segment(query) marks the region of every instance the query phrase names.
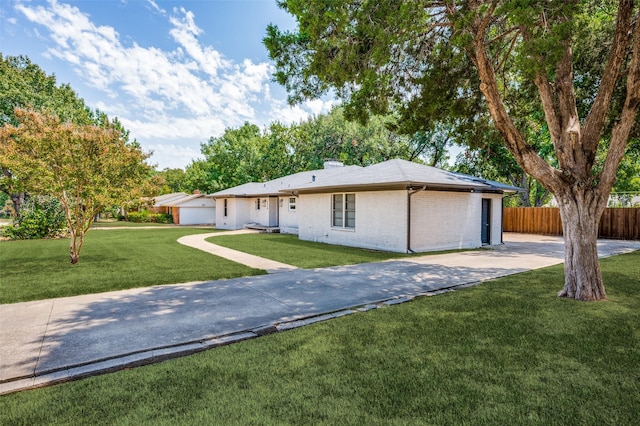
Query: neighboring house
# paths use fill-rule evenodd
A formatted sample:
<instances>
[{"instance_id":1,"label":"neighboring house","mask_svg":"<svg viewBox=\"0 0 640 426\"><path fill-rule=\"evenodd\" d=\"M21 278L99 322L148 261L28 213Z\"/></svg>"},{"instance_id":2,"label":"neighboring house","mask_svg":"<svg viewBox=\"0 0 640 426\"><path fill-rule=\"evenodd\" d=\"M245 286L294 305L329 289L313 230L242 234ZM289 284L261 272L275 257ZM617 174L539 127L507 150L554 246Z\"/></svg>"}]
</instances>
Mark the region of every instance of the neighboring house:
<instances>
[{"instance_id":1,"label":"neighboring house","mask_svg":"<svg viewBox=\"0 0 640 426\"><path fill-rule=\"evenodd\" d=\"M300 239L349 246L397 252L416 252L479 247L486 244L500 244L502 240L502 199L504 192L513 192L520 189L511 186L397 159L365 167L344 167L304 173L304 179L293 179L296 175L280 178L281 183L292 177L290 183L278 185L276 180L262 184L251 183L210 195L216 198L218 216L217 223L221 225L221 202L227 208L226 215L235 219L233 230L252 222L259 223L257 215L251 216L251 203L244 204L232 203L227 196L231 194L242 199L240 193L250 194L246 200L260 199L260 209L264 208L261 200L275 197L276 218L286 218L284 222L270 221L268 226L284 226L284 230L297 233ZM294 203L295 221L289 221L290 203ZM264 193L258 193L261 184ZM273 208L267 200L264 205ZM238 210L245 212L243 217Z\"/></svg>"},{"instance_id":2,"label":"neighboring house","mask_svg":"<svg viewBox=\"0 0 640 426\"><path fill-rule=\"evenodd\" d=\"M154 203L150 210L154 213L158 213L171 214L170 210L170 206L171 202L176 201L183 198L189 195L181 191L176 193L164 194L159 196L153 197L152 201Z\"/></svg>"},{"instance_id":3,"label":"neighboring house","mask_svg":"<svg viewBox=\"0 0 640 426\"><path fill-rule=\"evenodd\" d=\"M197 192L191 195L183 193L176 193L155 197L155 203L151 211L161 213L167 213L173 215L173 224L186 225L208 225L215 224L216 214L216 207L215 200L211 197Z\"/></svg>"},{"instance_id":4,"label":"neighboring house","mask_svg":"<svg viewBox=\"0 0 640 426\"><path fill-rule=\"evenodd\" d=\"M284 192L292 188L316 181L319 182L331 177L340 175L356 169L362 169L358 166L344 166L341 162L329 161L324 164L324 169L302 172L261 183L248 183L208 195L216 199L216 225L217 229L234 230L252 226L268 228L279 228L280 232L298 234L298 197Z\"/></svg>"}]
</instances>

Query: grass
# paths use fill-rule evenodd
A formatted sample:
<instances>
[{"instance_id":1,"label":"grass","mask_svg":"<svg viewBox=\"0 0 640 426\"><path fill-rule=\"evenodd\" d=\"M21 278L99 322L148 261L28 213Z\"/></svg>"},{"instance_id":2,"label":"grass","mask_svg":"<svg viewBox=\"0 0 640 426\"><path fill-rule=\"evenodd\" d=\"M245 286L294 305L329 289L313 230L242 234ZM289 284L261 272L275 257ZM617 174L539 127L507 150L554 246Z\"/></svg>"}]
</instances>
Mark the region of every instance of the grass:
<instances>
[{"instance_id":1,"label":"grass","mask_svg":"<svg viewBox=\"0 0 640 426\"><path fill-rule=\"evenodd\" d=\"M610 300L605 302L583 303L554 297L563 282L562 265L499 279L475 287L388 308L374 310L145 367L133 369L56 386L0 397L0 424L297 424L404 424L614 425L637 424L640 408L640 252L604 259L601 264Z\"/></svg>"},{"instance_id":2,"label":"grass","mask_svg":"<svg viewBox=\"0 0 640 426\"><path fill-rule=\"evenodd\" d=\"M299 240L296 235L284 234L242 234L240 235L217 236L208 238L209 242L291 265L301 268L315 268L373 262L410 256L406 254L380 251L342 246Z\"/></svg>"},{"instance_id":3,"label":"grass","mask_svg":"<svg viewBox=\"0 0 640 426\"><path fill-rule=\"evenodd\" d=\"M77 265L70 265L68 251L69 241L65 239L52 240L0 241L0 303L10 303L101 292L156 285L220 279L260 274L265 272L241 265L177 243L178 237L196 233L211 232L211 229L203 229L171 227L160 229L95 230L88 233Z\"/></svg>"},{"instance_id":4,"label":"grass","mask_svg":"<svg viewBox=\"0 0 640 426\"><path fill-rule=\"evenodd\" d=\"M148 226L157 227L173 227L174 225L170 224L166 224L147 222L143 223L131 222L127 221L107 220L99 220L101 221L94 222L91 227L94 228L102 228L125 227L130 227L134 228L139 227L150 227Z\"/></svg>"}]
</instances>

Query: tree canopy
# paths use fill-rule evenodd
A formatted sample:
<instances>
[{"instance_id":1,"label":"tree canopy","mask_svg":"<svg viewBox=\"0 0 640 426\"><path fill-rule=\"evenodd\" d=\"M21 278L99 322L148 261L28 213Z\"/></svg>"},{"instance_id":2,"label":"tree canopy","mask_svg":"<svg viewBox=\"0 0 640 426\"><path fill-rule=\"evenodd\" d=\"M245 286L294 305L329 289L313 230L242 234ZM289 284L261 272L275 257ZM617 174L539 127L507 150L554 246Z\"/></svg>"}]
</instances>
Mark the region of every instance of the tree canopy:
<instances>
[{"instance_id":1,"label":"tree canopy","mask_svg":"<svg viewBox=\"0 0 640 426\"><path fill-rule=\"evenodd\" d=\"M434 1L394 0L360 1L283 0L278 4L297 19L298 29L286 33L270 25L264 42L277 68L275 78L288 89L292 103L334 92L344 101L347 114L364 119L371 113L395 112L406 130L414 131L437 122L454 123L460 131L480 138L489 127L494 129L520 166L556 196L561 212L565 242L565 285L558 295L583 300L598 300L606 297L597 256L597 227L616 176L616 171L638 127L637 113L640 102L640 31L638 6L632 0L608 1L512 0ZM553 146L551 159L542 156L528 138L532 128L545 126Z\"/></svg>"},{"instance_id":2,"label":"tree canopy","mask_svg":"<svg viewBox=\"0 0 640 426\"><path fill-rule=\"evenodd\" d=\"M89 124L95 121L95 116L68 84L58 85L55 76L46 74L39 66L33 63L26 56L4 56L0 52L0 127L6 124L17 125L18 121L15 112L15 108L28 108L36 110L48 110L54 113L63 120L79 124ZM12 199L16 213L19 212L26 195L23 180L16 179L11 170L0 162L0 190L6 194Z\"/></svg>"},{"instance_id":3,"label":"tree canopy","mask_svg":"<svg viewBox=\"0 0 640 426\"><path fill-rule=\"evenodd\" d=\"M6 124L0 128L0 163L9 168L14 176L24 182L27 190L36 194L53 196L62 203L71 237L70 244L70 263L78 262L85 235L94 219L103 209L121 205L139 195L148 181L151 169L145 162L147 155L142 152L137 144L128 142L123 134L122 128L102 116L99 124L80 125L64 121L54 114L16 108L15 115L18 125Z\"/></svg>"},{"instance_id":4,"label":"tree canopy","mask_svg":"<svg viewBox=\"0 0 640 426\"><path fill-rule=\"evenodd\" d=\"M237 128L227 128L222 136L210 138L208 142L201 145L201 151L204 159L194 161L187 167L184 177L184 189L212 192L250 182L262 182L298 172L322 168L324 161L331 159L340 161L348 165L366 166L393 158L400 158L442 166L447 160L446 146L451 142L445 129L437 128L410 136L402 135L393 130L395 118L391 116L373 116L366 124L345 120L342 107L336 107L327 114L312 117L302 122L286 125L276 122L262 130L256 125L247 123Z\"/></svg>"}]
</instances>

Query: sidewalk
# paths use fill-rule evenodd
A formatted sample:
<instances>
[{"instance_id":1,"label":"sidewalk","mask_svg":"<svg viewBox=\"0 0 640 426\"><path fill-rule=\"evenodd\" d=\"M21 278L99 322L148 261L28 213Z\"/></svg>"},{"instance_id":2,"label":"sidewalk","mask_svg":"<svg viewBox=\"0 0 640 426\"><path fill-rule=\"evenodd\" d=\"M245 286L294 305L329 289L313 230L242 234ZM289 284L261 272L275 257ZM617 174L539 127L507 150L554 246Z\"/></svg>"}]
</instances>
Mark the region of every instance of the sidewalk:
<instances>
[{"instance_id":1,"label":"sidewalk","mask_svg":"<svg viewBox=\"0 0 640 426\"><path fill-rule=\"evenodd\" d=\"M247 253L224 247L205 241L208 238L212 237L244 234L259 233L259 231L249 230L235 230L237 231L206 233L208 234L195 234L179 238L177 242L184 245L201 250L214 255L239 263L243 264L252 268L265 270L269 273L274 273L297 269L295 266L290 265L253 255Z\"/></svg>"},{"instance_id":2,"label":"sidewalk","mask_svg":"<svg viewBox=\"0 0 640 426\"><path fill-rule=\"evenodd\" d=\"M312 270L294 269L274 274L217 281L160 286L97 294L12 304L0 305L0 394L23 390L193 353L214 347L369 309L399 303L421 295L431 295L495 278L563 262L563 246L561 238L515 234L506 236L506 244L486 250L408 258L383 262ZM604 256L640 249L640 242L607 240L599 243L600 254Z\"/></svg>"}]
</instances>

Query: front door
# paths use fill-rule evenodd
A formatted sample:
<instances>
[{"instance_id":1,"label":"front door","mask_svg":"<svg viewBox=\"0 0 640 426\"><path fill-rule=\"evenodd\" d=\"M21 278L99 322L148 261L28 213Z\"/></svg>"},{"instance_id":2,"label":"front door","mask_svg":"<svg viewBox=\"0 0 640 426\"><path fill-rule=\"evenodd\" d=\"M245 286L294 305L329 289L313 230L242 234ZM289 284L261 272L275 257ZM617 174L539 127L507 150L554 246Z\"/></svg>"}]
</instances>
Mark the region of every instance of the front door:
<instances>
[{"instance_id":1,"label":"front door","mask_svg":"<svg viewBox=\"0 0 640 426\"><path fill-rule=\"evenodd\" d=\"M279 226L279 220L278 201L278 197L269 197L269 221L268 226L272 227L276 227Z\"/></svg>"},{"instance_id":2,"label":"front door","mask_svg":"<svg viewBox=\"0 0 640 426\"><path fill-rule=\"evenodd\" d=\"M491 241L491 199L484 199L483 197L482 201L481 224L481 241L483 245L488 245Z\"/></svg>"}]
</instances>

